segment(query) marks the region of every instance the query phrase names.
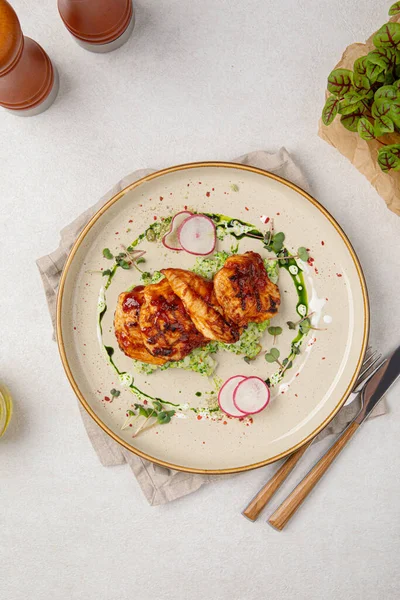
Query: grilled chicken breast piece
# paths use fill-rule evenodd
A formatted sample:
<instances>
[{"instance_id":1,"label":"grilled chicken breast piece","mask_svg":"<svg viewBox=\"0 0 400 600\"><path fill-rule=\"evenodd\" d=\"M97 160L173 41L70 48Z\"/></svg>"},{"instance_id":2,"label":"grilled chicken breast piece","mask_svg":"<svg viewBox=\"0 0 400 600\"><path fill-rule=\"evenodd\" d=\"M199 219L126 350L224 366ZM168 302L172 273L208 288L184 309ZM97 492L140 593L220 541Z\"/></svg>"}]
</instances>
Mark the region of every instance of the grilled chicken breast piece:
<instances>
[{"instance_id":1,"label":"grilled chicken breast piece","mask_svg":"<svg viewBox=\"0 0 400 600\"><path fill-rule=\"evenodd\" d=\"M161 357L152 356L144 344L142 333L139 326L139 316L140 308L144 300L144 286L138 286L129 292L124 292L119 295L114 318L114 325L115 333L120 349L129 357L144 362L157 365L163 365L168 360Z\"/></svg>"},{"instance_id":2,"label":"grilled chicken breast piece","mask_svg":"<svg viewBox=\"0 0 400 600\"><path fill-rule=\"evenodd\" d=\"M174 293L167 279L164 279L158 283L149 285L144 288L144 300L139 313L139 324L142 334L145 347L155 357L176 361L182 359L195 348L208 342L195 327L179 297Z\"/></svg>"},{"instance_id":3,"label":"grilled chicken breast piece","mask_svg":"<svg viewBox=\"0 0 400 600\"><path fill-rule=\"evenodd\" d=\"M228 258L222 268L216 274L214 278L214 289L218 302L223 308L226 319L239 326L245 326L250 322L259 323L271 318L277 314L280 303L280 297L279 288L269 280L261 256L257 253L249 251L242 255L234 255Z\"/></svg>"},{"instance_id":4,"label":"grilled chicken breast piece","mask_svg":"<svg viewBox=\"0 0 400 600\"><path fill-rule=\"evenodd\" d=\"M165 269L161 271L165 276L174 292L181 300L186 310L197 330L203 334L203 336L210 340L215 340L230 343L236 342L239 338L239 333L238 328L234 325L228 324L224 318L222 309L215 296L213 283L194 273L180 269Z\"/></svg>"}]
</instances>

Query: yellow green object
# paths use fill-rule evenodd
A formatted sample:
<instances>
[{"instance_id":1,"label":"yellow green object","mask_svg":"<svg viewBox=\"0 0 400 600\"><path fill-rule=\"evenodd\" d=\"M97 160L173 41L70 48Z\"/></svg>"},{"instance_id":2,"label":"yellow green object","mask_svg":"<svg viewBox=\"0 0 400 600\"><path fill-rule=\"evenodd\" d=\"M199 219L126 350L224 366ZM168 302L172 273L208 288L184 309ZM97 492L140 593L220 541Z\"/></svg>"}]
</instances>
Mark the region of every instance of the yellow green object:
<instances>
[{"instance_id":1,"label":"yellow green object","mask_svg":"<svg viewBox=\"0 0 400 600\"><path fill-rule=\"evenodd\" d=\"M8 426L12 416L12 412L13 408L12 399L9 391L4 384L0 383L0 437L4 434Z\"/></svg>"}]
</instances>

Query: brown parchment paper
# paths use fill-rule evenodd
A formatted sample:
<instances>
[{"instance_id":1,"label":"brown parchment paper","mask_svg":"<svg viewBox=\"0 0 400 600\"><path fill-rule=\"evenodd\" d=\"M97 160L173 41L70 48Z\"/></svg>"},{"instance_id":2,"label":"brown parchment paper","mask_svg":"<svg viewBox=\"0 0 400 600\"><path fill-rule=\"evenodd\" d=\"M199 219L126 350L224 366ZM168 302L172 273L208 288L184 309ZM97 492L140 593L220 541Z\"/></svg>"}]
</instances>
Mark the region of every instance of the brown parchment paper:
<instances>
[{"instance_id":1,"label":"brown parchment paper","mask_svg":"<svg viewBox=\"0 0 400 600\"><path fill-rule=\"evenodd\" d=\"M318 133L320 137L338 150L366 177L385 201L389 209L400 216L400 172L391 171L387 174L382 172L377 162L377 153L381 145L375 141L368 142L361 139L357 133L348 131L340 124L340 117L336 117L332 125L326 126L320 120ZM364 43L355 43L347 47L335 68L342 68L353 69L354 61L374 49L372 40L375 33ZM400 143L400 134L386 136L387 143ZM390 20L398 23L400 18L396 17Z\"/></svg>"}]
</instances>

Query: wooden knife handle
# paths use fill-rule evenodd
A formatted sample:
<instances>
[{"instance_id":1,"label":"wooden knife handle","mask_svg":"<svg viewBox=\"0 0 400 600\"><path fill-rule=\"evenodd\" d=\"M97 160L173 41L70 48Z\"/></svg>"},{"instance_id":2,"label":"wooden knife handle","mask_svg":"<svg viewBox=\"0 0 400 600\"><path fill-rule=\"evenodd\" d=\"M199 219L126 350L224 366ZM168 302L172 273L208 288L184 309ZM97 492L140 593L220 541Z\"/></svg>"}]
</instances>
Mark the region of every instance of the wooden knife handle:
<instances>
[{"instance_id":1,"label":"wooden knife handle","mask_svg":"<svg viewBox=\"0 0 400 600\"><path fill-rule=\"evenodd\" d=\"M354 421L343 433L319 461L310 471L272 515L268 521L271 526L278 530L282 530L326 471L357 430L360 425Z\"/></svg>"},{"instance_id":2,"label":"wooden knife handle","mask_svg":"<svg viewBox=\"0 0 400 600\"><path fill-rule=\"evenodd\" d=\"M242 513L243 515L252 521L256 520L261 512L275 493L286 479L312 442L312 439L298 450L293 453L289 457L256 495L247 506Z\"/></svg>"}]
</instances>

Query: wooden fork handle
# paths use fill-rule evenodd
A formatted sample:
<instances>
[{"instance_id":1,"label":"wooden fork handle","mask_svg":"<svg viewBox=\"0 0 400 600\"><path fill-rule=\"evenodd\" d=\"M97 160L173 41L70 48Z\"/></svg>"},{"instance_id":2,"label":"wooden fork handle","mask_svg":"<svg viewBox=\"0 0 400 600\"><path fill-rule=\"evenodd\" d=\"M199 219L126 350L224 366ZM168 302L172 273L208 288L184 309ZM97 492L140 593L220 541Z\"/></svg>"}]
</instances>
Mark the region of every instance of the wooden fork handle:
<instances>
[{"instance_id":1,"label":"wooden fork handle","mask_svg":"<svg viewBox=\"0 0 400 600\"><path fill-rule=\"evenodd\" d=\"M310 471L272 515L268 521L276 530L282 530L326 471L357 430L360 425L354 421L343 433L319 461Z\"/></svg>"},{"instance_id":2,"label":"wooden fork handle","mask_svg":"<svg viewBox=\"0 0 400 600\"><path fill-rule=\"evenodd\" d=\"M286 479L312 442L312 439L298 450L293 453L289 457L263 487L251 501L242 513L246 517L252 521L256 520L261 512L275 493Z\"/></svg>"}]
</instances>

